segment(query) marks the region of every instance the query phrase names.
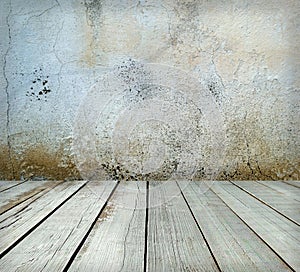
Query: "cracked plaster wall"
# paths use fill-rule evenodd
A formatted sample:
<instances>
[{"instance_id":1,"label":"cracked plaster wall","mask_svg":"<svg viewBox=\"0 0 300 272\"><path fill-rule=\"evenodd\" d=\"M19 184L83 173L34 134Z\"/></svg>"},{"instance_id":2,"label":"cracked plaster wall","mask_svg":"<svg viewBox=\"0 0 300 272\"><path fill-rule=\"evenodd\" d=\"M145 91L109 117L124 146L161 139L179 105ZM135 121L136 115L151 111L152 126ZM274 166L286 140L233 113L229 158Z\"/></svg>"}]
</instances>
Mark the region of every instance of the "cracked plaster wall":
<instances>
[{"instance_id":1,"label":"cracked plaster wall","mask_svg":"<svg viewBox=\"0 0 300 272\"><path fill-rule=\"evenodd\" d=\"M81 178L76 166L72 147L74 122L79 105L99 76L108 67L113 67L131 59L144 63L156 63L169 65L185 71L194 76L213 97L225 118L224 123L226 130L226 157L218 175L218 179L299 179L299 119L299 60L300 3L296 0L282 1L269 0L265 1L235 0L222 1L170 0L145 1L117 0L108 1L102 0L46 0L42 1L28 0L1 0L0 5L0 48L2 72L0 76L0 179L42 178L63 179ZM107 173L116 178L123 178L121 167L107 163L104 167ZM198 178L204 178L206 173L199 173Z\"/></svg>"}]
</instances>

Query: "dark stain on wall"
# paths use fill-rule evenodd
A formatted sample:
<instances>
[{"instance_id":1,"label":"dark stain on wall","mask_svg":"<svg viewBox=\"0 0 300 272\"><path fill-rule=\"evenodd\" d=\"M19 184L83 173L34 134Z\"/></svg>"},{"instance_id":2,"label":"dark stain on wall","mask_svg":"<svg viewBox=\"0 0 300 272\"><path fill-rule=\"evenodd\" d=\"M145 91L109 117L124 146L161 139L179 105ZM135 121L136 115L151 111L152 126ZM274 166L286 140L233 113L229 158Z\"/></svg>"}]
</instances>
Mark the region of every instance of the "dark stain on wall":
<instances>
[{"instance_id":1,"label":"dark stain on wall","mask_svg":"<svg viewBox=\"0 0 300 272\"><path fill-rule=\"evenodd\" d=\"M142 63L138 62L133 59L129 58L128 60L124 60L120 65L116 66L115 71L116 76L123 82L126 88L124 91L124 95L128 98L128 103L133 103L138 102L147 98L150 93L145 85L145 82L149 83L150 74L146 71L144 66Z\"/></svg>"},{"instance_id":2,"label":"dark stain on wall","mask_svg":"<svg viewBox=\"0 0 300 272\"><path fill-rule=\"evenodd\" d=\"M99 22L102 12L102 0L85 0L83 3L86 8L87 14L89 21L89 23L93 26L97 26L97 22Z\"/></svg>"},{"instance_id":3,"label":"dark stain on wall","mask_svg":"<svg viewBox=\"0 0 300 272\"><path fill-rule=\"evenodd\" d=\"M47 102L47 94L51 92L51 90L49 86L49 77L48 75L44 75L44 73L42 68L38 68L37 70L36 68L32 74L33 77L32 82L30 89L31 90L27 90L26 95L26 96L30 98L30 101L33 101L33 99L37 101L43 101Z\"/></svg>"},{"instance_id":4,"label":"dark stain on wall","mask_svg":"<svg viewBox=\"0 0 300 272\"><path fill-rule=\"evenodd\" d=\"M8 155L8 147L3 145L0 148L0 179L5 180L19 180L23 179L40 180L77 180L82 178L73 158L70 156L62 167L61 162L66 156L63 152L63 147L54 153L50 153L46 146L40 145L27 149L21 154L12 153L12 158L16 176L12 177L12 170ZM263 163L253 160L250 169L247 159L241 159L238 163L232 166L226 165L221 170L216 179L219 180L297 180L300 176L300 161L293 163L287 160L275 161L272 163ZM130 172L118 162L113 163L111 162L104 163L98 167L105 171L107 175L102 178L110 178L114 180L159 180L163 181L169 179L174 171L176 171L177 164L176 160L165 162L163 167L159 169L159 171L147 174L138 174ZM194 176L193 180L205 180L206 175L204 167L199 167ZM94 178L100 178L96 174ZM88 178L93 179L93 175ZM95 169L95 166L91 168Z\"/></svg>"},{"instance_id":5,"label":"dark stain on wall","mask_svg":"<svg viewBox=\"0 0 300 272\"><path fill-rule=\"evenodd\" d=\"M165 181L171 178L172 173L176 170L177 166L178 163L174 160L175 161L167 161L165 162L163 167L158 170L160 171L145 174L135 173L129 171L120 163L104 163L101 165L108 175L108 177L114 180L129 181L147 181L156 180Z\"/></svg>"},{"instance_id":6,"label":"dark stain on wall","mask_svg":"<svg viewBox=\"0 0 300 272\"><path fill-rule=\"evenodd\" d=\"M257 163L250 168L248 162L242 161L237 164L233 169L227 170L222 170L217 177L217 180L299 180L300 174L300 161L297 163L292 163L286 159L281 161L270 164L259 164Z\"/></svg>"},{"instance_id":7,"label":"dark stain on wall","mask_svg":"<svg viewBox=\"0 0 300 272\"><path fill-rule=\"evenodd\" d=\"M208 87L207 85L209 91L212 95L217 103L220 105L222 101L222 88L221 88L219 83L215 81L211 81L208 85Z\"/></svg>"}]
</instances>

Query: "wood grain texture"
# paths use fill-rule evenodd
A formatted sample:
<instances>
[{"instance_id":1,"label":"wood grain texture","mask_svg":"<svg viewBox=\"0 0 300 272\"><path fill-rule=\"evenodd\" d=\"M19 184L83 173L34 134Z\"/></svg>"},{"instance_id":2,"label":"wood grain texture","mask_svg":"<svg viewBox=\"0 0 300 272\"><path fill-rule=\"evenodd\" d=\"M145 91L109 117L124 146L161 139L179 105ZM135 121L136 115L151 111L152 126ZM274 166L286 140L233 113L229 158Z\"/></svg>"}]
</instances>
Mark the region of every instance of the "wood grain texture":
<instances>
[{"instance_id":1,"label":"wood grain texture","mask_svg":"<svg viewBox=\"0 0 300 272\"><path fill-rule=\"evenodd\" d=\"M149 191L148 245L147 256L147 271L219 271L219 270L199 229L185 201L182 196L179 188L175 182L150 182Z\"/></svg>"},{"instance_id":2,"label":"wood grain texture","mask_svg":"<svg viewBox=\"0 0 300 272\"><path fill-rule=\"evenodd\" d=\"M70 182L29 182L27 187L21 184L3 191L3 206L10 202L9 195L13 198L14 203L0 217L0 271L62 271L66 268L72 271L220 271L261 271L280 271L299 270L300 240L300 227L284 216L298 211L296 205L299 201L299 188L280 181L261 182L236 182L236 186L230 182L189 182L185 183L167 182L149 182L148 191L146 182L120 182L116 189L116 182L104 183L99 182L74 181ZM38 188L30 197L26 198L26 193L31 193ZM273 208L281 209L281 214ZM16 193L13 189L21 188Z\"/></svg>"},{"instance_id":3,"label":"wood grain texture","mask_svg":"<svg viewBox=\"0 0 300 272\"><path fill-rule=\"evenodd\" d=\"M296 187L300 189L300 181L294 181L290 180L292 181L281 181L292 186Z\"/></svg>"},{"instance_id":4,"label":"wood grain texture","mask_svg":"<svg viewBox=\"0 0 300 272\"><path fill-rule=\"evenodd\" d=\"M54 186L59 182L57 181L28 181L24 183L23 183L18 186L9 188L9 189L1 192L0 195L0 214L2 214L13 207L19 204L42 191L46 189L50 186Z\"/></svg>"},{"instance_id":5,"label":"wood grain texture","mask_svg":"<svg viewBox=\"0 0 300 272\"><path fill-rule=\"evenodd\" d=\"M146 182L139 182L132 181L128 182L121 182L115 192L113 196L102 213L85 243L72 264L69 271L143 271L144 267L144 255L146 204Z\"/></svg>"},{"instance_id":6,"label":"wood grain texture","mask_svg":"<svg viewBox=\"0 0 300 272\"><path fill-rule=\"evenodd\" d=\"M280 193L285 197L291 198L300 202L300 190L286 183L279 181L256 181L256 182L273 189L274 190L279 193ZM272 196L273 192L271 192L271 194Z\"/></svg>"},{"instance_id":7,"label":"wood grain texture","mask_svg":"<svg viewBox=\"0 0 300 272\"><path fill-rule=\"evenodd\" d=\"M18 216L18 213L20 213L27 208L35 201L40 198L47 193L60 184L62 181L60 182L54 182L47 187L43 190L20 202L16 205L12 207L8 210L0 215L0 223L5 221L7 219L14 216Z\"/></svg>"},{"instance_id":8,"label":"wood grain texture","mask_svg":"<svg viewBox=\"0 0 300 272\"><path fill-rule=\"evenodd\" d=\"M209 189L204 182L191 182L188 186L184 186L179 182L179 186L182 190L185 197L192 211L210 246L222 271L250 271L292 271L289 267L283 263L281 259L252 231L245 225L243 221L239 219L217 195Z\"/></svg>"},{"instance_id":9,"label":"wood grain texture","mask_svg":"<svg viewBox=\"0 0 300 272\"><path fill-rule=\"evenodd\" d=\"M10 188L15 187L27 181L0 181L0 193Z\"/></svg>"},{"instance_id":10,"label":"wood grain texture","mask_svg":"<svg viewBox=\"0 0 300 272\"><path fill-rule=\"evenodd\" d=\"M300 229L297 225L254 198L234 185L228 182L217 182L212 185L211 189L260 237L267 244L288 264L295 270L298 270L300 266L300 259L297 257L300 256L300 250L299 246L300 242Z\"/></svg>"},{"instance_id":11,"label":"wood grain texture","mask_svg":"<svg viewBox=\"0 0 300 272\"><path fill-rule=\"evenodd\" d=\"M61 207L40 226L29 235L19 244L0 260L0 267L6 271L62 271L99 213L104 205L116 184L116 182L89 182L89 184L83 188Z\"/></svg>"},{"instance_id":12,"label":"wood grain texture","mask_svg":"<svg viewBox=\"0 0 300 272\"><path fill-rule=\"evenodd\" d=\"M75 182L72 181L68 182L64 182L60 184L53 189L42 197L33 202L20 212L13 215L0 223L0 255L1 257L17 243L21 239L25 236L34 228L44 220L63 203L70 197L86 183L85 181L81 181ZM66 222L58 222L58 224L63 224Z\"/></svg>"},{"instance_id":13,"label":"wood grain texture","mask_svg":"<svg viewBox=\"0 0 300 272\"><path fill-rule=\"evenodd\" d=\"M264 203L285 216L300 226L300 202L292 197L285 196L285 195L277 191L274 191L271 187L267 187L262 184L255 182L234 181L232 183L238 186Z\"/></svg>"}]
</instances>

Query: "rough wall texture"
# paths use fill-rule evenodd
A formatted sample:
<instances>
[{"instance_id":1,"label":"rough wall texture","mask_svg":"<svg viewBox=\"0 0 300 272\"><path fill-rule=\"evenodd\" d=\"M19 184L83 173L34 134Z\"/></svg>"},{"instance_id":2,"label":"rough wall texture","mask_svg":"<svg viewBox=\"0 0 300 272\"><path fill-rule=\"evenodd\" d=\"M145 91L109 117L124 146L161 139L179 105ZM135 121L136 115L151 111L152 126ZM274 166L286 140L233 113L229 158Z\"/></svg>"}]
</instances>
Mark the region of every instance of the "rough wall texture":
<instances>
[{"instance_id":1,"label":"rough wall texture","mask_svg":"<svg viewBox=\"0 0 300 272\"><path fill-rule=\"evenodd\" d=\"M236 0L139 0L26 0L1 0L0 5L0 48L2 72L0 78L0 179L45 178L59 179L100 178L107 176L122 179L168 179L179 168L183 171L193 170L193 178L208 178L212 171L217 179L299 179L300 161L300 120L299 116L300 60L300 2L296 0L268 0L264 1ZM221 115L222 129L225 133L223 145L214 146L215 132L208 116L215 112L205 112L197 102L209 93ZM209 162L215 158L214 153L222 155L215 168L210 170ZM155 74L163 66L172 72L161 71L161 79ZM170 107L162 110L161 101L167 102ZM190 78L194 79L193 91L189 91ZM192 157L198 157L190 166L186 165ZM122 148L122 130L127 136ZM192 136L186 140L185 133L192 130ZM146 112L145 116L133 122L134 116L140 116ZM163 86L169 77L173 83ZM121 85L111 83L120 78ZM116 87L123 89L115 96ZM84 138L85 145L79 141L80 136ZM97 107L101 107L101 114L97 114ZM161 118L164 114L175 118ZM93 114L85 110L90 107ZM178 124L169 129L173 122ZM130 137L130 145L125 144ZM124 151L124 146L130 150Z\"/></svg>"}]
</instances>

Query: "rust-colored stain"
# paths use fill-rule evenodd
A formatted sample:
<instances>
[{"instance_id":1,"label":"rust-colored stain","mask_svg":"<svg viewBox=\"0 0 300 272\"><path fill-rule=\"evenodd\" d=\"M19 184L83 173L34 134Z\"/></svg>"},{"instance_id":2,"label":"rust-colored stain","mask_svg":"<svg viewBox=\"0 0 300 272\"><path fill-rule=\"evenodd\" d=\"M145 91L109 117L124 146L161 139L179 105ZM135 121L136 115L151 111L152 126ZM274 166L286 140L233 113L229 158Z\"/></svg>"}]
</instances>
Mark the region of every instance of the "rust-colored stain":
<instances>
[{"instance_id":1,"label":"rust-colored stain","mask_svg":"<svg viewBox=\"0 0 300 272\"><path fill-rule=\"evenodd\" d=\"M9 158L8 148L4 146L0 146L0 178L9 180L34 179L40 178L46 180L63 180L67 179L72 180L80 180L81 177L77 168L72 158L65 155L62 147L55 152L50 152L46 146L42 145L37 145L37 146L28 148L20 154L16 154L12 150ZM64 162L62 166L62 161Z\"/></svg>"},{"instance_id":2,"label":"rust-colored stain","mask_svg":"<svg viewBox=\"0 0 300 272\"><path fill-rule=\"evenodd\" d=\"M100 215L100 218L99 216L96 226L99 222L100 223L110 218L113 213L115 209L115 205L112 203L108 203L107 205Z\"/></svg>"},{"instance_id":3,"label":"rust-colored stain","mask_svg":"<svg viewBox=\"0 0 300 272\"><path fill-rule=\"evenodd\" d=\"M33 148L29 148L21 154L16 154L11 151L11 161L10 161L8 149L5 145L0 147L0 179L5 180L35 179L56 180L78 180L82 179L73 157L65 155L62 147L54 153L51 153L44 145L40 145ZM256 142L257 147L261 149L261 155L257 158L251 154L248 158L245 153L242 140L237 141L238 149L233 145L228 151L228 158L234 158L234 153L241 152L239 159L234 165L230 165L226 169L226 165L220 171L216 178L218 180L297 180L300 176L300 161L290 161L286 159L281 159L273 158L267 145L261 139ZM110 161L105 165L99 165L103 173L112 179L119 180L150 180L148 175L143 176L132 173L119 165L112 165ZM151 176L151 180L167 180L171 173L167 173L163 168L160 174L159 171ZM200 169L194 176L194 180L205 180L205 169ZM61 163L64 159L63 167Z\"/></svg>"},{"instance_id":4,"label":"rust-colored stain","mask_svg":"<svg viewBox=\"0 0 300 272\"><path fill-rule=\"evenodd\" d=\"M12 180L14 179L12 166L10 161L10 157L9 150L8 146L2 145L0 145L0 179L3 180Z\"/></svg>"}]
</instances>

